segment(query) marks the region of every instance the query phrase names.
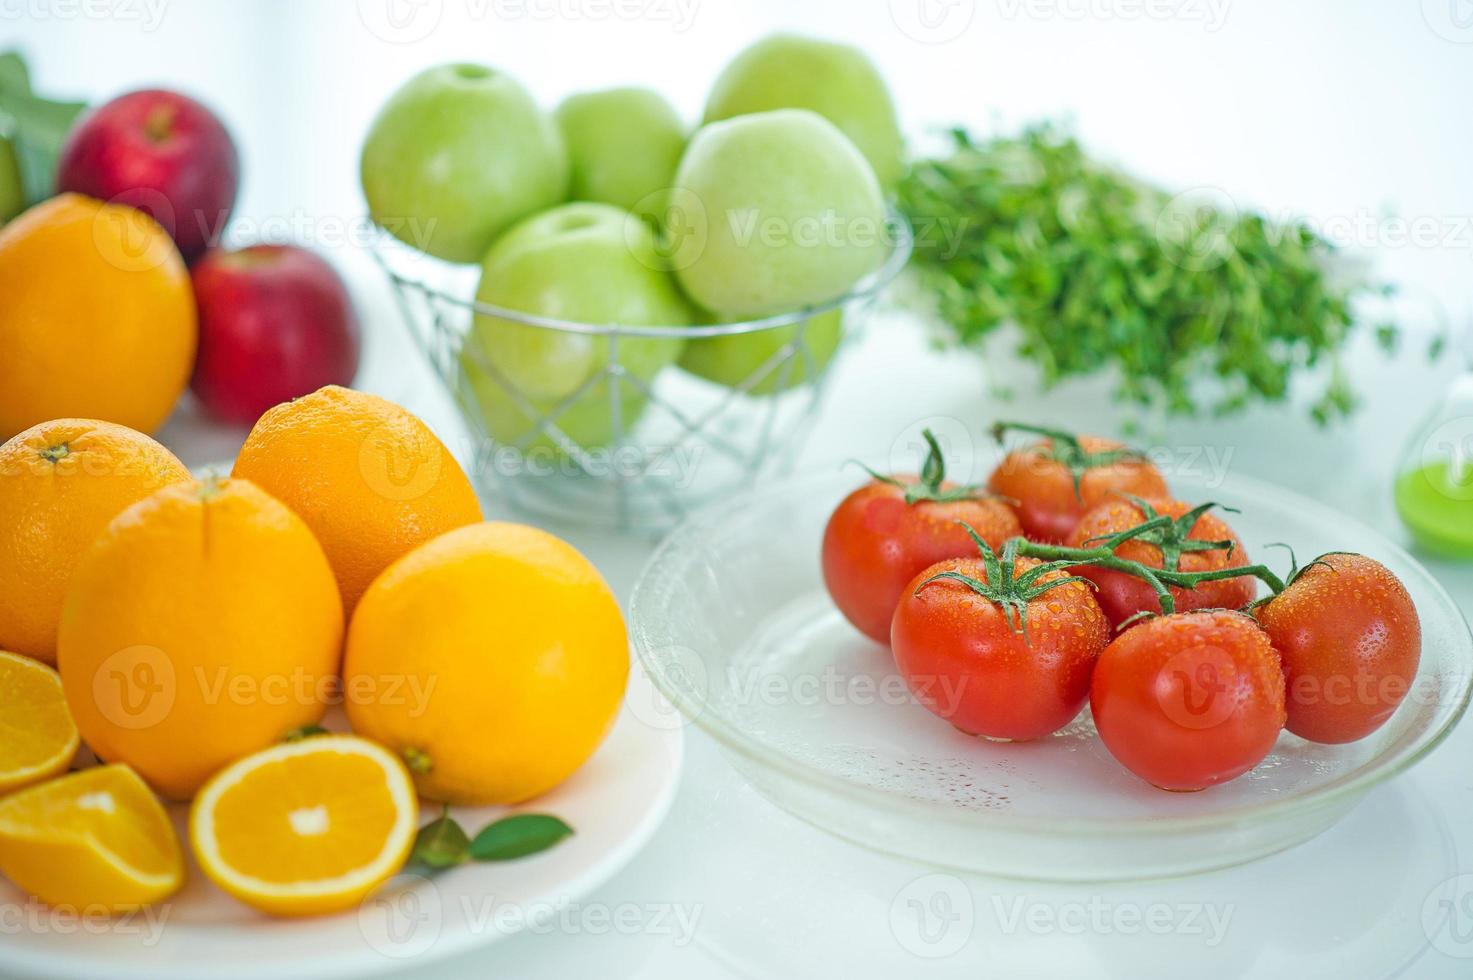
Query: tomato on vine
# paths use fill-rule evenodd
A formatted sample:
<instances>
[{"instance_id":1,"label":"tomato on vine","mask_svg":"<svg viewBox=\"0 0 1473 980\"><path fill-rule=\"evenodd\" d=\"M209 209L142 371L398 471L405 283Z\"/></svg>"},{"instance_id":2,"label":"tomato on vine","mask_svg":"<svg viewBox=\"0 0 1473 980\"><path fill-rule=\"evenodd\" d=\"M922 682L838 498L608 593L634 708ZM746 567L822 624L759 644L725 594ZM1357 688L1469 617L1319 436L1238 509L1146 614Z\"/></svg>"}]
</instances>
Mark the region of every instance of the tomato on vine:
<instances>
[{"instance_id":1,"label":"tomato on vine","mask_svg":"<svg viewBox=\"0 0 1473 980\"><path fill-rule=\"evenodd\" d=\"M1123 493L1148 498L1160 498L1170 495L1162 473L1141 453L1115 441L1029 425L1003 422L993 426L993 434L1000 441L1008 431L1028 432L1045 437L1034 445L1008 453L990 476L987 487L994 493L1013 501L1026 536L1033 540L1057 543L1064 541L1087 510L1114 494Z\"/></svg>"},{"instance_id":2,"label":"tomato on vine","mask_svg":"<svg viewBox=\"0 0 1473 980\"><path fill-rule=\"evenodd\" d=\"M925 570L907 586L894 614L890 635L896 663L910 690L921 704L965 733L997 739L1022 740L1042 737L1062 728L1078 714L1088 696L1095 661L1110 639L1109 626L1084 579L1068 574L1069 562L1041 562L1016 556L1019 538L1008 543L1001 556L980 536L972 534L980 557L948 559Z\"/></svg>"},{"instance_id":3,"label":"tomato on vine","mask_svg":"<svg viewBox=\"0 0 1473 980\"><path fill-rule=\"evenodd\" d=\"M879 643L889 644L891 620L904 588L921 571L941 560L973 553L975 546L961 522L968 524L994 548L1001 548L1005 540L1023 533L1021 526L1010 506L977 487L956 485L946 479L943 455L935 437L928 429L924 434L929 449L918 477L872 474L873 479L846 497L832 514L823 537L821 560L824 582L836 606L856 628Z\"/></svg>"},{"instance_id":4,"label":"tomato on vine","mask_svg":"<svg viewBox=\"0 0 1473 980\"><path fill-rule=\"evenodd\" d=\"M1103 541L1116 540L1114 555L1157 569L1186 572L1214 571L1245 564L1248 560L1240 539L1224 521L1209 511L1217 505L1208 503L1193 507L1175 499L1114 498L1103 502L1087 511L1066 540L1068 547L1086 548ZM1143 613L1163 613L1157 594L1149 583L1129 573L1084 563L1076 570L1096 585L1096 598L1114 628ZM1193 588L1169 586L1177 611L1211 608L1240 609L1252 601L1258 588L1252 575L1238 577L1205 581ZM1130 536L1125 533L1146 525Z\"/></svg>"},{"instance_id":5,"label":"tomato on vine","mask_svg":"<svg viewBox=\"0 0 1473 980\"><path fill-rule=\"evenodd\" d=\"M1383 564L1358 554L1336 553L1324 555L1293 573L1286 588L1254 609L1254 614L1281 654L1288 687L1287 729L1295 734L1315 742L1338 744L1362 739L1384 725L1407 695L1417 671L1421 649L1421 623L1407 588Z\"/></svg>"},{"instance_id":6,"label":"tomato on vine","mask_svg":"<svg viewBox=\"0 0 1473 980\"><path fill-rule=\"evenodd\" d=\"M1101 654L1091 683L1090 702L1096 728L1108 751L1131 772L1160 788L1176 791L1200 790L1235 778L1253 768L1269 754L1285 721L1285 683L1278 656L1268 634L1248 615L1223 609L1172 614L1148 619L1119 635Z\"/></svg>"}]
</instances>

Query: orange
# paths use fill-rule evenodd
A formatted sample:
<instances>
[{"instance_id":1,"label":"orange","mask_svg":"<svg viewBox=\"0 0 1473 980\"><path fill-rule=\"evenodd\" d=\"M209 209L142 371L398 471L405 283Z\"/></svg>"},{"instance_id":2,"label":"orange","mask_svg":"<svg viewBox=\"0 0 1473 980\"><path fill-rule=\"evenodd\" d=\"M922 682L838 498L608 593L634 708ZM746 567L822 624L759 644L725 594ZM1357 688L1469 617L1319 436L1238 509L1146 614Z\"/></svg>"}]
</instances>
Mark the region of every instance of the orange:
<instances>
[{"instance_id":1,"label":"orange","mask_svg":"<svg viewBox=\"0 0 1473 980\"><path fill-rule=\"evenodd\" d=\"M336 386L330 386L267 411L256 423L238 457L232 474L255 481L298 513L318 537L338 579L346 612L350 613L373 579L396 559L443 532L483 520L474 489L453 456L423 422L400 406L379 397Z\"/></svg>"},{"instance_id":2,"label":"orange","mask_svg":"<svg viewBox=\"0 0 1473 980\"><path fill-rule=\"evenodd\" d=\"M126 206L106 204L76 194L63 194L33 207L0 229L0 362L5 383L0 384L0 440L46 420L67 417L98 418L150 433L163 423L190 379L197 341L196 309L187 269L168 234L146 214Z\"/></svg>"},{"instance_id":3,"label":"orange","mask_svg":"<svg viewBox=\"0 0 1473 980\"><path fill-rule=\"evenodd\" d=\"M0 646L54 664L57 632L66 585L83 552L120 511L164 486L190 479L189 471L174 455L149 437L117 424L81 419L60 419L34 426L0 446Z\"/></svg>"},{"instance_id":4,"label":"orange","mask_svg":"<svg viewBox=\"0 0 1473 980\"><path fill-rule=\"evenodd\" d=\"M344 696L353 730L387 746L407 760L423 797L456 804L511 804L534 797L561 783L594 752L612 723L622 700L629 667L627 632L617 602L594 566L569 544L537 528L507 523L484 523L452 531L419 548L391 566L366 592L351 622L344 664Z\"/></svg>"},{"instance_id":5,"label":"orange","mask_svg":"<svg viewBox=\"0 0 1473 980\"><path fill-rule=\"evenodd\" d=\"M211 480L172 485L137 503L115 518L78 566L64 603L57 656L67 701L84 741L103 759L129 763L155 789L173 799L189 799L208 777L227 763L275 742L292 729L319 721L332 690L342 637L341 605L327 560L305 524L288 508L245 480Z\"/></svg>"},{"instance_id":6,"label":"orange","mask_svg":"<svg viewBox=\"0 0 1473 980\"><path fill-rule=\"evenodd\" d=\"M69 767L79 747L79 736L66 705L60 679L55 670L32 659L0 651L0 729L5 733L0 742L0 795L62 773Z\"/></svg>"},{"instance_id":7,"label":"orange","mask_svg":"<svg viewBox=\"0 0 1473 980\"><path fill-rule=\"evenodd\" d=\"M320 914L355 907L375 887L400 869L410 853L417 832L418 806L412 782L402 762L378 745L352 736L321 736L273 746L231 764L210 780L196 798L190 813L190 841L201 868L216 884L250 906L278 915Z\"/></svg>"},{"instance_id":8,"label":"orange","mask_svg":"<svg viewBox=\"0 0 1473 980\"><path fill-rule=\"evenodd\" d=\"M45 902L86 912L101 908L116 914L165 899L181 887L185 873L180 843L164 808L140 778L125 765L108 765L85 770L29 788L0 800L0 868L18 887Z\"/></svg>"}]
</instances>

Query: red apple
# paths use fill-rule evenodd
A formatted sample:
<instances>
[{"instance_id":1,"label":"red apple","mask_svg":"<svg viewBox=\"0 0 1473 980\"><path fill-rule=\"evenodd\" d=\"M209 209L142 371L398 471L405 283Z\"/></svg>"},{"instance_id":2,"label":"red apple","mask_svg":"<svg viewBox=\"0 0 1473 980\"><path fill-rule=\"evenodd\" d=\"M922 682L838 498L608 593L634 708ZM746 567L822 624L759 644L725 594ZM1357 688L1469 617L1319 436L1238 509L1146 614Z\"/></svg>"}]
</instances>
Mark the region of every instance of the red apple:
<instances>
[{"instance_id":1,"label":"red apple","mask_svg":"<svg viewBox=\"0 0 1473 980\"><path fill-rule=\"evenodd\" d=\"M191 271L199 315L199 347L191 388L209 412L228 422L251 425L267 408L331 384L349 386L358 368L361 331L343 280L326 261L305 249L284 245L256 245L236 252L212 251L196 263Z\"/></svg>"},{"instance_id":2,"label":"red apple","mask_svg":"<svg viewBox=\"0 0 1473 980\"><path fill-rule=\"evenodd\" d=\"M185 95L164 90L144 90L120 96L87 114L74 128L63 146L57 173L57 192L73 191L103 200L126 204L147 212L171 233L187 262L196 259L222 233L234 207L239 183L239 157L229 133L212 111Z\"/></svg>"}]
</instances>

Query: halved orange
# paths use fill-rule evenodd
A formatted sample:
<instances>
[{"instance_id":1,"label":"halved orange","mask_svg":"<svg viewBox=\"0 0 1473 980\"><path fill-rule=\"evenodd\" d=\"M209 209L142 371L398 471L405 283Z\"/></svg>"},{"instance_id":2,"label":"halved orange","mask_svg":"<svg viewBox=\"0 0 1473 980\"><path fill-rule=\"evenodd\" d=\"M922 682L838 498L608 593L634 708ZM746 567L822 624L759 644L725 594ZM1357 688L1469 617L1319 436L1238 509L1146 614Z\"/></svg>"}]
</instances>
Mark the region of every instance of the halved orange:
<instances>
[{"instance_id":1,"label":"halved orange","mask_svg":"<svg viewBox=\"0 0 1473 980\"><path fill-rule=\"evenodd\" d=\"M66 772L79 748L78 731L67 707L59 675L53 668L28 657L0 651L0 795Z\"/></svg>"},{"instance_id":2,"label":"halved orange","mask_svg":"<svg viewBox=\"0 0 1473 980\"><path fill-rule=\"evenodd\" d=\"M126 765L114 764L85 770L20 791L0 800L0 869L19 887L46 903L86 910L127 911L162 900L177 890L184 881L184 863L179 841L163 807L140 777Z\"/></svg>"},{"instance_id":3,"label":"halved orange","mask_svg":"<svg viewBox=\"0 0 1473 980\"><path fill-rule=\"evenodd\" d=\"M323 735L270 747L235 762L213 776L196 797L190 814L190 838L202 870L220 887L251 906L276 915L310 915L352 907L405 863L417 832L418 804L408 770L392 753L372 742L351 736Z\"/></svg>"}]
</instances>

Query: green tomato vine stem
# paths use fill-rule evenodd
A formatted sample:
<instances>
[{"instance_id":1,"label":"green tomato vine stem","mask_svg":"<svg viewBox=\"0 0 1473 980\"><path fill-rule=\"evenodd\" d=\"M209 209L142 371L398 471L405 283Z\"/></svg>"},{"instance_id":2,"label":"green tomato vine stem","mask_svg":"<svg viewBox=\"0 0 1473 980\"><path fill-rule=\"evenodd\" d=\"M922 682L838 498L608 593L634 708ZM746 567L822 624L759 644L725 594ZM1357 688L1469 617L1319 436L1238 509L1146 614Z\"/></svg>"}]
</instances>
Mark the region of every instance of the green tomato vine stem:
<instances>
[{"instance_id":1,"label":"green tomato vine stem","mask_svg":"<svg viewBox=\"0 0 1473 980\"><path fill-rule=\"evenodd\" d=\"M1205 582L1248 576L1253 576L1266 584L1275 595L1285 589L1285 582L1266 565L1256 564L1198 572L1189 572L1151 567L1140 562L1119 557L1114 550L1120 543L1171 523L1171 517L1160 517L1111 537L1095 548L1075 548L1016 539L1015 554L1049 562L1068 562L1075 565L1086 565L1126 573L1147 582L1157 594L1163 616L1175 613L1175 602L1168 586L1191 589Z\"/></svg>"},{"instance_id":2,"label":"green tomato vine stem","mask_svg":"<svg viewBox=\"0 0 1473 980\"><path fill-rule=\"evenodd\" d=\"M928 428L921 433L928 447L917 482L908 484L891 475L882 474L860 463L874 480L905 490L905 503L912 505L924 501L943 503L962 500L980 500L992 497L979 485L962 485L948 489L944 487L946 476L943 450L935 434Z\"/></svg>"}]
</instances>

